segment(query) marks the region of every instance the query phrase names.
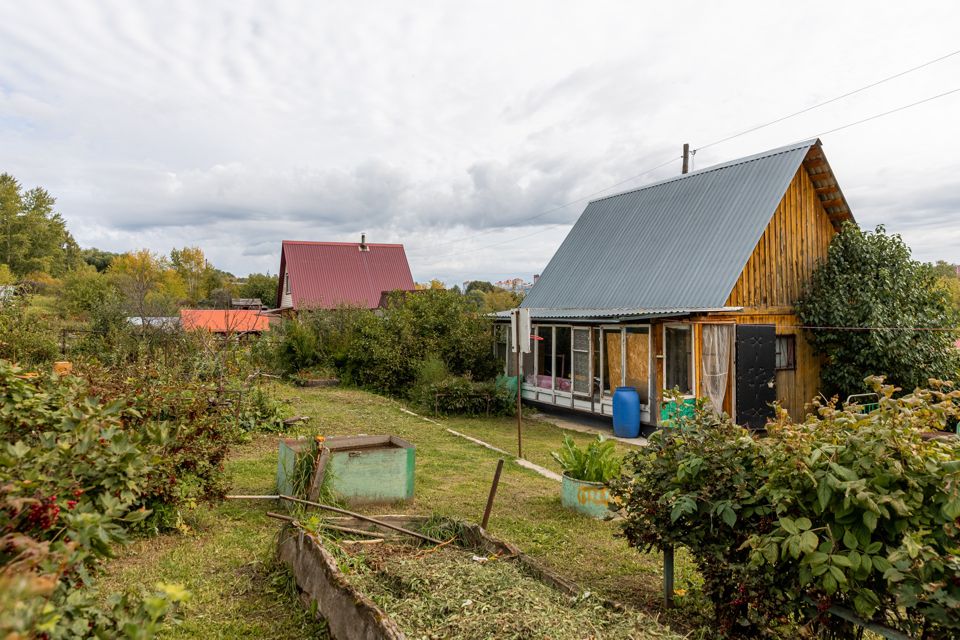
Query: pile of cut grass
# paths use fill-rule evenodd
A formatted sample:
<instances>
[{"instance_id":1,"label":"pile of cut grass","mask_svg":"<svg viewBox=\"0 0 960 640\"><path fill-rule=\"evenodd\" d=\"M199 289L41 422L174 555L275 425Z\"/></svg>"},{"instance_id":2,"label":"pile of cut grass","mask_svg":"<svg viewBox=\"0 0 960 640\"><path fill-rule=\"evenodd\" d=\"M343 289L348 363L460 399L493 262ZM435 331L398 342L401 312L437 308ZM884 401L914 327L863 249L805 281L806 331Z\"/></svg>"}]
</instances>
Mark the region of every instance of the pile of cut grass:
<instances>
[{"instance_id":1,"label":"pile of cut grass","mask_svg":"<svg viewBox=\"0 0 960 640\"><path fill-rule=\"evenodd\" d=\"M681 637L666 631L643 614L636 612L616 612L606 608L598 597L588 594L574 599L525 574L517 564L507 559L489 559L481 563L471 552L451 547L427 550L404 544L384 544L364 548L362 562L354 562L349 579L361 592L370 597L393 619L410 638L459 638L467 640L493 638L570 640L643 638L674 639Z\"/></svg>"}]
</instances>

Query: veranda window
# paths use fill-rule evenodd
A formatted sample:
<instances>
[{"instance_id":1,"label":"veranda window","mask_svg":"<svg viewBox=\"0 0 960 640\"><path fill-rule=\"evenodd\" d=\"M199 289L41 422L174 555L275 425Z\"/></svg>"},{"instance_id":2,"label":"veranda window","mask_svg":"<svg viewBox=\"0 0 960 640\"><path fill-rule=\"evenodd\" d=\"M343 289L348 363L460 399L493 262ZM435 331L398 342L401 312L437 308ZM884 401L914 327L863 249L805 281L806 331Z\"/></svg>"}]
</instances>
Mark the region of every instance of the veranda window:
<instances>
[{"instance_id":1,"label":"veranda window","mask_svg":"<svg viewBox=\"0 0 960 640\"><path fill-rule=\"evenodd\" d=\"M554 371L556 376L555 381L555 389L559 391L570 392L572 387L571 366L572 340L572 333L570 327L555 327Z\"/></svg>"},{"instance_id":2,"label":"veranda window","mask_svg":"<svg viewBox=\"0 0 960 640\"><path fill-rule=\"evenodd\" d=\"M692 362L692 334L690 325L667 325L664 330L665 368L665 389L671 390L677 387L682 395L693 395Z\"/></svg>"},{"instance_id":3,"label":"veranda window","mask_svg":"<svg viewBox=\"0 0 960 640\"><path fill-rule=\"evenodd\" d=\"M590 336L591 330L587 328L573 328L572 333L572 389L575 394L582 396L587 396L591 394L592 381L591 376L590 349Z\"/></svg>"}]
</instances>

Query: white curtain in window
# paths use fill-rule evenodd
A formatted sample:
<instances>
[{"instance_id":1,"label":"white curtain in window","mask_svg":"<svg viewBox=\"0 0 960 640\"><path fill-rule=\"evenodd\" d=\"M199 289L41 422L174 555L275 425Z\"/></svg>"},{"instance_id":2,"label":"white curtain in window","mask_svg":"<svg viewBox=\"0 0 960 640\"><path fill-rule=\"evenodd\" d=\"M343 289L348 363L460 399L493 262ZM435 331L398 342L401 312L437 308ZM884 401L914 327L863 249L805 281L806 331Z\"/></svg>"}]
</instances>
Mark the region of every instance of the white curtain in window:
<instances>
[{"instance_id":1,"label":"white curtain in window","mask_svg":"<svg viewBox=\"0 0 960 640\"><path fill-rule=\"evenodd\" d=\"M728 383L734 332L734 324L705 324L702 328L702 389L714 410L719 413L722 409Z\"/></svg>"}]
</instances>

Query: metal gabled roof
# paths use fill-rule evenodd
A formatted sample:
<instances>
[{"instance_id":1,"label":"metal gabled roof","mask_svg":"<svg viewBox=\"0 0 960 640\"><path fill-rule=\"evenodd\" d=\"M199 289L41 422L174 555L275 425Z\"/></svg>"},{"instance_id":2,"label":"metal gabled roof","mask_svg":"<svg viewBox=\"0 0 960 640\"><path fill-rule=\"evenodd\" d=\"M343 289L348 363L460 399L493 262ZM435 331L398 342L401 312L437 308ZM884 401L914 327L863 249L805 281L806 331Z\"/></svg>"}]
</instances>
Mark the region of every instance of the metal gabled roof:
<instances>
[{"instance_id":1,"label":"metal gabled roof","mask_svg":"<svg viewBox=\"0 0 960 640\"><path fill-rule=\"evenodd\" d=\"M731 311L740 311L743 307L718 307L720 308L672 309L616 308L592 309L562 308L529 308L531 319L536 320L600 321L609 320L614 322L686 316L696 313ZM509 319L513 310L495 312L494 317L502 319Z\"/></svg>"},{"instance_id":2,"label":"metal gabled roof","mask_svg":"<svg viewBox=\"0 0 960 640\"><path fill-rule=\"evenodd\" d=\"M383 292L396 290L413 291L415 286L403 245L394 244L292 241L284 240L282 244L277 307L281 306L284 283L284 274L288 272L294 309L335 308L342 305L366 308L377 308Z\"/></svg>"},{"instance_id":3,"label":"metal gabled roof","mask_svg":"<svg viewBox=\"0 0 960 640\"><path fill-rule=\"evenodd\" d=\"M643 188L595 200L589 204L521 305L526 308L555 309L642 309L648 312L673 309L721 309L799 167L813 148L819 152L820 140L809 140L647 185ZM816 160L826 163L821 151Z\"/></svg>"}]
</instances>

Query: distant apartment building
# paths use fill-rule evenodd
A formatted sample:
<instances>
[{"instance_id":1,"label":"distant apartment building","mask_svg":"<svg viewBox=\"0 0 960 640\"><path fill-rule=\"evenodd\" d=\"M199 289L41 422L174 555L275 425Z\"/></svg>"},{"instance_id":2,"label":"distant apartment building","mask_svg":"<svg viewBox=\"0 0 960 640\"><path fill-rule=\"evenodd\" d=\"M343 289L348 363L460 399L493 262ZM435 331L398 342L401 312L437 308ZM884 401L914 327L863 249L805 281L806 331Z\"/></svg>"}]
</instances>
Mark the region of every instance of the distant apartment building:
<instances>
[{"instance_id":1,"label":"distant apartment building","mask_svg":"<svg viewBox=\"0 0 960 640\"><path fill-rule=\"evenodd\" d=\"M522 277L518 277L499 281L494 284L496 287L513 292L524 293L528 292L539 279L539 274L533 275L533 282L526 282Z\"/></svg>"}]
</instances>

